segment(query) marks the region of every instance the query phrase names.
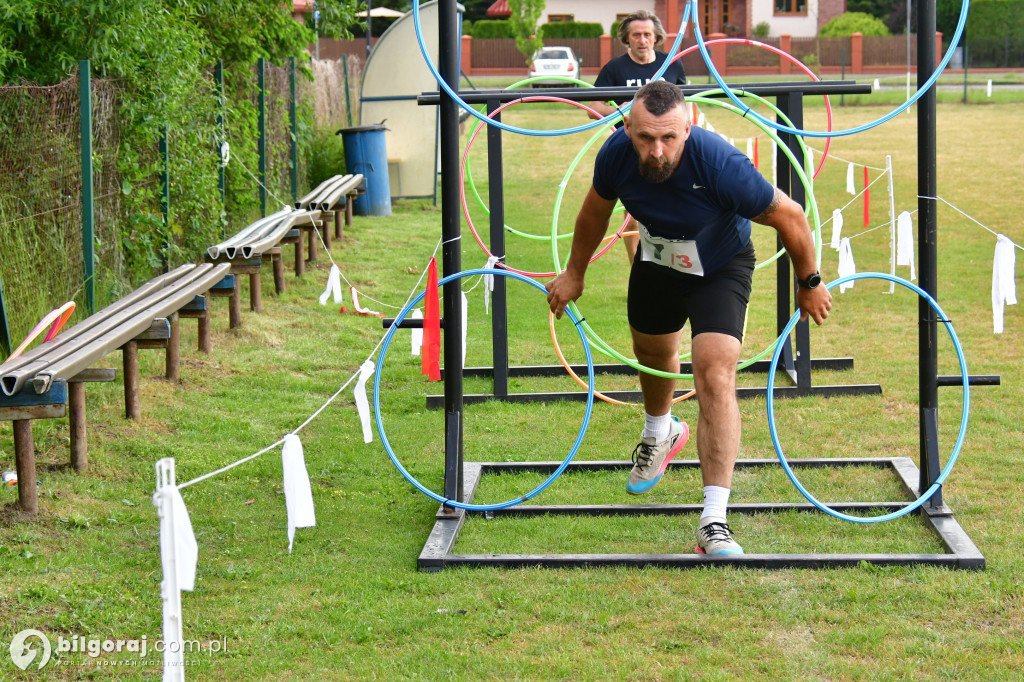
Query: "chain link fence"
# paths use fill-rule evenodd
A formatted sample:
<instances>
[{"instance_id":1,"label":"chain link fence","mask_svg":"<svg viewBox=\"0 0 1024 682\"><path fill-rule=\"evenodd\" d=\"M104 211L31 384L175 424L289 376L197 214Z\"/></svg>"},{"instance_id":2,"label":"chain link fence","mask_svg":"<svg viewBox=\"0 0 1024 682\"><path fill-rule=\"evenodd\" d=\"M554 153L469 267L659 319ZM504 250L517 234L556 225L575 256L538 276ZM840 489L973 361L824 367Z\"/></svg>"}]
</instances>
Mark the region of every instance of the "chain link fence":
<instances>
[{"instance_id":1,"label":"chain link fence","mask_svg":"<svg viewBox=\"0 0 1024 682\"><path fill-rule=\"evenodd\" d=\"M129 182L117 170L122 134L118 81L92 79L95 306L99 309L123 296L136 283L150 279L159 268L201 260L208 234L217 237L230 230L236 231L259 216L259 196L257 142L250 127L236 124L241 117L225 116L223 133L217 123L219 106L212 69L184 116L190 120L169 122L166 129L169 162L165 166L156 145L138 154L141 165L154 170ZM5 357L48 311L73 299L79 308L72 321L86 317L83 244L80 82L77 76L52 86L21 84L0 87L0 349ZM360 60L350 57L344 61L314 60L311 67L312 83L298 67L295 78L298 150L294 190L292 186L291 66L267 66L265 78L266 133L267 139L266 178L268 212L308 191L303 150L313 128L344 127L355 103L352 93L359 81ZM168 256L163 264L135 262L131 257L133 244L141 240L157 241ZM217 190L220 147L225 135L231 146L223 207ZM163 190L160 171L167 169L169 182L169 225L163 223L160 199ZM252 71L251 101L232 104L256 107L256 73ZM217 197L211 201L195 201L195 195ZM209 150L209 154L190 154L188 150Z\"/></svg>"}]
</instances>

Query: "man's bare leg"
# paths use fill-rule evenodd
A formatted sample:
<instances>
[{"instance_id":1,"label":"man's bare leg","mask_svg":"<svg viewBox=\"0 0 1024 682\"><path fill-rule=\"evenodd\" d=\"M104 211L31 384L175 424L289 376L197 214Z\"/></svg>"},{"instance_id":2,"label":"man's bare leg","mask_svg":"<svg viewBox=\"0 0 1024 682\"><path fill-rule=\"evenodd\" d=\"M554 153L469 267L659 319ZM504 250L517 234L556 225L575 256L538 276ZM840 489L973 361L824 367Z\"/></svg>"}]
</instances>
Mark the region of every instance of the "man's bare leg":
<instances>
[{"instance_id":1,"label":"man's bare leg","mask_svg":"<svg viewBox=\"0 0 1024 682\"><path fill-rule=\"evenodd\" d=\"M741 350L741 342L733 336L720 333L701 333L693 338L692 349L695 385L699 407L697 438L698 456L700 460L704 486L711 485L730 489L735 461L738 455L741 431L741 422L736 391L736 372Z\"/></svg>"}]
</instances>

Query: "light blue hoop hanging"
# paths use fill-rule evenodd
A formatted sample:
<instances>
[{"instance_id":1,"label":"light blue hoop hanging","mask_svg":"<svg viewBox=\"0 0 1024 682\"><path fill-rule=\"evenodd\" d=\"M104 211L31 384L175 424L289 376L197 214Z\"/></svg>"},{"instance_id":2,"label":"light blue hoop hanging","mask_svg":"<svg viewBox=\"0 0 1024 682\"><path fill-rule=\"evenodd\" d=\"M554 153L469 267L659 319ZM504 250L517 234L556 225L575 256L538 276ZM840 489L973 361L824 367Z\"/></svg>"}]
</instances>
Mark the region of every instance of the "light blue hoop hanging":
<instances>
[{"instance_id":1,"label":"light blue hoop hanging","mask_svg":"<svg viewBox=\"0 0 1024 682\"><path fill-rule=\"evenodd\" d=\"M472 504L455 501L436 494L425 487L408 472L396 456L384 429L380 408L380 381L388 348L401 323L414 307L423 300L426 292L422 292L405 306L395 319L384 338L377 362L374 380L373 405L378 433L389 457L403 476L422 493L447 506L468 510L487 511L507 508L523 502L537 495L552 483L568 466L580 447L589 424L594 400L594 365L589 345L576 317L571 311L566 311L577 329L586 357L588 377L587 397L584 417L575 441L565 459L549 477L533 490L521 497L495 504ZM496 275L516 278L530 284L546 295L547 291L543 285L530 278L511 271L500 269L473 269L446 276L437 283L439 287L459 278L477 275Z\"/></svg>"},{"instance_id":2,"label":"light blue hoop hanging","mask_svg":"<svg viewBox=\"0 0 1024 682\"><path fill-rule=\"evenodd\" d=\"M951 454L946 464L933 484L911 504L894 512L872 517L853 516L836 511L818 500L800 483L786 459L778 438L774 410L774 388L776 368L785 344L778 344L769 368L767 388L767 408L769 428L772 441L781 464L787 475L801 494L818 509L837 518L856 523L867 524L891 520L907 514L919 508L939 490L953 468L963 444L968 423L969 405L969 376L962 347L951 323L935 299L919 287L904 279L884 273L872 272L863 272L841 278L826 285L828 290L845 283L860 279L880 279L896 283L915 292L929 303L946 329L953 343L960 366L963 391L963 404L960 430ZM788 337L801 315L798 309L781 334L781 338Z\"/></svg>"}]
</instances>

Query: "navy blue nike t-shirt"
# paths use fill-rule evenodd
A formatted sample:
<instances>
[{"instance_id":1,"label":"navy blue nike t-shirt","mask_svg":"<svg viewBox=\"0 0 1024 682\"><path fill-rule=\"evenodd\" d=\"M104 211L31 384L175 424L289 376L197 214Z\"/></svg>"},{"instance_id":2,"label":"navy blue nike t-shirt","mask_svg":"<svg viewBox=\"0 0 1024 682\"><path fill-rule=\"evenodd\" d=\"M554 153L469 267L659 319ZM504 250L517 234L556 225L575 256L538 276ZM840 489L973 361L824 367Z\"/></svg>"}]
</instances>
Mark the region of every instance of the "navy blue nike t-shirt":
<instances>
[{"instance_id":1,"label":"navy blue nike t-shirt","mask_svg":"<svg viewBox=\"0 0 1024 682\"><path fill-rule=\"evenodd\" d=\"M750 219L765 211L774 196L774 187L756 169L746 155L715 134L693 125L679 165L671 177L662 183L652 183L639 176L638 157L624 129L619 129L604 144L596 157L593 181L594 190L602 197L609 200L619 199L629 213L655 237L695 240L705 276L712 273L735 257L749 243L751 228Z\"/></svg>"}]
</instances>

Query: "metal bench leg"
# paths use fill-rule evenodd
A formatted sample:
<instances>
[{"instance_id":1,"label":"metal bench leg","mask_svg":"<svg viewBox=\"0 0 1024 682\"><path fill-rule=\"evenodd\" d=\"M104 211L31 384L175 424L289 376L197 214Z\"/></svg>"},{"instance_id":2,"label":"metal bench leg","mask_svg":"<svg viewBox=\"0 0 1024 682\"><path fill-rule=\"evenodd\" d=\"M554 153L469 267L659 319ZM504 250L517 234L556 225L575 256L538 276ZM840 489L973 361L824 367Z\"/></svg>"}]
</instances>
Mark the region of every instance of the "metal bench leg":
<instances>
[{"instance_id":1,"label":"metal bench leg","mask_svg":"<svg viewBox=\"0 0 1024 682\"><path fill-rule=\"evenodd\" d=\"M198 330L197 329L198 341L198 349L200 352L208 355L211 351L210 316L210 309L212 306L212 297L209 291L205 295L207 303L202 315L197 318Z\"/></svg>"},{"instance_id":2,"label":"metal bench leg","mask_svg":"<svg viewBox=\"0 0 1024 682\"><path fill-rule=\"evenodd\" d=\"M286 288L284 273L283 255L279 252L272 255L272 262L275 287L275 292L279 295L285 292Z\"/></svg>"},{"instance_id":3,"label":"metal bench leg","mask_svg":"<svg viewBox=\"0 0 1024 682\"><path fill-rule=\"evenodd\" d=\"M18 480L18 495L20 508L25 512L34 516L38 510L36 477L33 436L31 426L31 420L13 420L14 445Z\"/></svg>"},{"instance_id":4,"label":"metal bench leg","mask_svg":"<svg viewBox=\"0 0 1024 682\"><path fill-rule=\"evenodd\" d=\"M304 273L305 262L304 253L304 241L300 233L299 239L295 243L295 264L294 268L296 277L302 277Z\"/></svg>"},{"instance_id":5,"label":"metal bench leg","mask_svg":"<svg viewBox=\"0 0 1024 682\"><path fill-rule=\"evenodd\" d=\"M70 434L70 458L71 464L75 471L80 473L85 471L88 463L87 452L85 399L85 383L71 380L68 385L68 411Z\"/></svg>"},{"instance_id":6,"label":"metal bench leg","mask_svg":"<svg viewBox=\"0 0 1024 682\"><path fill-rule=\"evenodd\" d=\"M312 263L316 261L318 250L317 239L318 241L317 228L314 224L313 228L308 230L308 262Z\"/></svg>"},{"instance_id":7,"label":"metal bench leg","mask_svg":"<svg viewBox=\"0 0 1024 682\"><path fill-rule=\"evenodd\" d=\"M232 291L229 304L229 328L234 329L242 325L240 302L240 278L236 276L235 281L235 285Z\"/></svg>"},{"instance_id":8,"label":"metal bench leg","mask_svg":"<svg viewBox=\"0 0 1024 682\"><path fill-rule=\"evenodd\" d=\"M332 231L329 226L328 223L329 218L324 218L321 222L319 229L320 232L324 241L324 245L326 249L330 250L332 246ZM327 212L333 214L337 212Z\"/></svg>"},{"instance_id":9,"label":"metal bench leg","mask_svg":"<svg viewBox=\"0 0 1024 682\"><path fill-rule=\"evenodd\" d=\"M250 291L250 310L258 314L262 312L261 285L261 273L256 272L249 275Z\"/></svg>"},{"instance_id":10,"label":"metal bench leg","mask_svg":"<svg viewBox=\"0 0 1024 682\"><path fill-rule=\"evenodd\" d=\"M135 420L139 419L141 411L139 389L139 380L138 344L135 340L127 342L122 348L123 360L123 369L125 400L125 412L126 418Z\"/></svg>"},{"instance_id":11,"label":"metal bench leg","mask_svg":"<svg viewBox=\"0 0 1024 682\"><path fill-rule=\"evenodd\" d=\"M170 331L166 349L165 360L165 377L168 381L177 382L180 376L180 325L179 316L176 312L167 317L170 327Z\"/></svg>"}]
</instances>

